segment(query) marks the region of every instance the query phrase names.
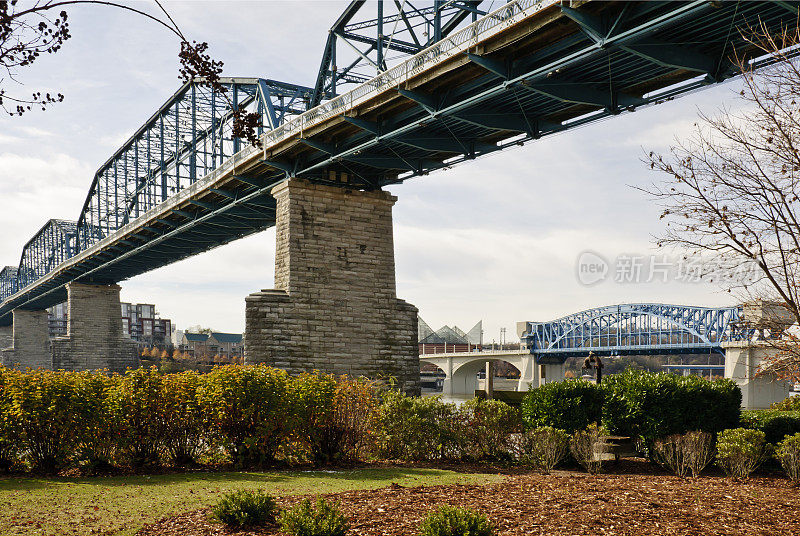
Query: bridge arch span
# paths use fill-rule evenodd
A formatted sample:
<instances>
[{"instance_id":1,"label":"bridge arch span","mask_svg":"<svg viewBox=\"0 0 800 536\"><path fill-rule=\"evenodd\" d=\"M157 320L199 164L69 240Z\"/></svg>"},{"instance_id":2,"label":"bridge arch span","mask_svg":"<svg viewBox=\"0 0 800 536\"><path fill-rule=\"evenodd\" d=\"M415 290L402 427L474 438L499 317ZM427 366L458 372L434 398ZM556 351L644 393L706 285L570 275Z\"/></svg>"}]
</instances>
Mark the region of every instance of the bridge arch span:
<instances>
[{"instance_id":1,"label":"bridge arch span","mask_svg":"<svg viewBox=\"0 0 800 536\"><path fill-rule=\"evenodd\" d=\"M485 366L488 361L498 362L503 361L508 363L520 372L520 379L517 390L527 390L533 379L535 373L532 355L528 353L512 352L473 352L469 353L437 354L419 355L420 362L433 364L442 370L446 375L443 391L444 395L472 395L478 387L477 375Z\"/></svg>"},{"instance_id":2,"label":"bridge arch span","mask_svg":"<svg viewBox=\"0 0 800 536\"><path fill-rule=\"evenodd\" d=\"M711 351L721 352L722 343L737 337L737 325L741 315L741 307L712 308L650 303L634 303L606 306L582 311L548 322L528 322L523 337L542 361L547 355L563 359L585 354L591 351L601 354L650 353L687 353Z\"/></svg>"}]
</instances>

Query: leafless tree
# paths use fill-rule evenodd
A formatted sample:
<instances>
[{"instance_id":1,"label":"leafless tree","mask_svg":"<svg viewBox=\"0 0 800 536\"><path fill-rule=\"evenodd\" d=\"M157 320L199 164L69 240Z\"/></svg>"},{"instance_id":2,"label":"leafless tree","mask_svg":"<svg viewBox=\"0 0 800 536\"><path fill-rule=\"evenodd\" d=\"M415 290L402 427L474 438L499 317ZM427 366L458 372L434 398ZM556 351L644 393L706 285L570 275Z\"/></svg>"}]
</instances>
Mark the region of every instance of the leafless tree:
<instances>
[{"instance_id":1,"label":"leafless tree","mask_svg":"<svg viewBox=\"0 0 800 536\"><path fill-rule=\"evenodd\" d=\"M748 296L778 300L795 322L800 322L800 290L798 283L800 263L800 64L795 57L800 39L799 28L788 28L778 35L772 34L763 25L742 31L748 43L775 62L770 66L755 73L749 60L735 53L734 60L743 74L739 109L723 108L715 116L701 115L692 136L672 147L667 156L651 152L645 160L650 167L668 176L665 181L646 189L662 206L666 229L657 242L662 246L671 246L686 252L689 257L710 257L733 269L755 262L756 276L746 281L722 278L719 282ZM800 367L800 346L794 336L775 326L772 335L780 335L781 353L770 369L786 377L797 378Z\"/></svg>"},{"instance_id":2,"label":"leafless tree","mask_svg":"<svg viewBox=\"0 0 800 536\"><path fill-rule=\"evenodd\" d=\"M60 93L51 94L34 91L28 96L14 96L8 93L8 84L19 83L20 71L32 64L42 55L57 53L71 36L67 10L76 6L104 6L123 10L145 17L162 26L175 35L180 43L179 62L179 77L183 82L194 81L207 85L216 93L222 96L231 104L226 88L220 81L223 62L211 59L206 42L190 41L158 0L154 0L163 15L156 16L128 4L101 0L37 0L20 6L18 0L0 0L0 107L11 116L20 116L38 106L43 110L55 103L63 101L64 95ZM247 140L254 145L260 145L255 132L260 123L259 114L236 108L233 112L233 135Z\"/></svg>"}]
</instances>

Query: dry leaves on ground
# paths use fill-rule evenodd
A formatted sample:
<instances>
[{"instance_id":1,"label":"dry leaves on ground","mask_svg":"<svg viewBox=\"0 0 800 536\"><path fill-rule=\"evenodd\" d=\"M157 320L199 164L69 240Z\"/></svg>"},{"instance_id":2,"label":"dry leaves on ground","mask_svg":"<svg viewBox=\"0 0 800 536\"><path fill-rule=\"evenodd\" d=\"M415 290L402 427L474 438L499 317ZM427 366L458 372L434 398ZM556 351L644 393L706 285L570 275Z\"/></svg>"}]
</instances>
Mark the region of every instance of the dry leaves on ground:
<instances>
[{"instance_id":1,"label":"dry leaves on ground","mask_svg":"<svg viewBox=\"0 0 800 536\"><path fill-rule=\"evenodd\" d=\"M443 504L466 506L485 513L498 527L500 536L516 536L536 534L559 535L629 535L633 536L664 535L761 535L800 534L800 490L781 478L756 478L746 482L735 482L719 477L681 480L673 476L632 474L591 476L581 473L559 472L548 476L535 474L509 476L499 483L486 485L461 485L407 488L391 486L382 489L331 494L350 518L352 536L414 536L423 517L432 509ZM265 527L257 530L231 531L208 519L208 510L200 510L160 520L141 529L138 536L223 536L243 535L277 536L282 534L277 527ZM300 498L289 497L278 500L282 507L294 505Z\"/></svg>"}]
</instances>

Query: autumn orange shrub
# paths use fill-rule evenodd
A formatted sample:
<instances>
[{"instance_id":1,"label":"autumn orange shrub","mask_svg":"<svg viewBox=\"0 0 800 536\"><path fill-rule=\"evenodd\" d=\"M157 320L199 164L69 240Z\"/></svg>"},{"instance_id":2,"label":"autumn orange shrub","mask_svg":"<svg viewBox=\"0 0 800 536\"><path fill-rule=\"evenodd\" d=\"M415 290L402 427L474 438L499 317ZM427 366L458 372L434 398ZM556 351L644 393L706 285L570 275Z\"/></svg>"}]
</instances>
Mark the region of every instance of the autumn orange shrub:
<instances>
[{"instance_id":1,"label":"autumn orange shrub","mask_svg":"<svg viewBox=\"0 0 800 536\"><path fill-rule=\"evenodd\" d=\"M368 446L370 426L375 411L378 405L378 388L375 382L364 379L354 379L343 376L338 378L330 374L316 373L300 375L293 383L293 399L296 405L293 414L297 420L294 434L305 454L312 461L318 463L327 463L356 460Z\"/></svg>"}]
</instances>

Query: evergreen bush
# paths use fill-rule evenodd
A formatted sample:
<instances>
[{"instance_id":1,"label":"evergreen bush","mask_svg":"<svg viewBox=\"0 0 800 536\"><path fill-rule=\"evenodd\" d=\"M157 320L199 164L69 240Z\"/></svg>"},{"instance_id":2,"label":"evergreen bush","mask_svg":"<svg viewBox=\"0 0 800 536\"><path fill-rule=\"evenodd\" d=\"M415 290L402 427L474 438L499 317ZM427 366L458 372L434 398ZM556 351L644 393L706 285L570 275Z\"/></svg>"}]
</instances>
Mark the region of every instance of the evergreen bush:
<instances>
[{"instance_id":1,"label":"evergreen bush","mask_svg":"<svg viewBox=\"0 0 800 536\"><path fill-rule=\"evenodd\" d=\"M212 516L230 527L256 526L275 522L278 510L277 505L273 497L260 489L258 490L242 490L226 493L212 509Z\"/></svg>"},{"instance_id":2,"label":"evergreen bush","mask_svg":"<svg viewBox=\"0 0 800 536\"><path fill-rule=\"evenodd\" d=\"M495 528L485 515L466 508L455 507L446 505L439 508L427 515L420 527L420 536L493 536L496 532Z\"/></svg>"},{"instance_id":3,"label":"evergreen bush","mask_svg":"<svg viewBox=\"0 0 800 536\"><path fill-rule=\"evenodd\" d=\"M795 434L784 438L778 445L776 452L776 456L787 475L794 483L800 481L800 433Z\"/></svg>"},{"instance_id":4,"label":"evergreen bush","mask_svg":"<svg viewBox=\"0 0 800 536\"><path fill-rule=\"evenodd\" d=\"M780 442L784 437L800 433L800 411L771 410L753 410L742 412L741 421L741 426L749 429L760 430L764 432L766 442L774 445Z\"/></svg>"},{"instance_id":5,"label":"evergreen bush","mask_svg":"<svg viewBox=\"0 0 800 536\"><path fill-rule=\"evenodd\" d=\"M765 440L765 433L759 430L752 430L741 428L723 430L719 435L717 441L717 462L729 476L740 479L747 479L752 472L765 460L768 454L768 445Z\"/></svg>"},{"instance_id":6,"label":"evergreen bush","mask_svg":"<svg viewBox=\"0 0 800 536\"><path fill-rule=\"evenodd\" d=\"M314 505L307 498L293 508L282 513L279 520L282 531L293 536L344 536L349 528L346 518L339 508L338 503L330 502L320 496Z\"/></svg>"},{"instance_id":7,"label":"evergreen bush","mask_svg":"<svg viewBox=\"0 0 800 536\"><path fill-rule=\"evenodd\" d=\"M616 375L604 377L602 385L605 396L602 413L604 425L612 434L644 439L646 447L651 448L655 439L696 430L714 434L724 429L736 427L740 418L741 391L732 380L726 379L711 381L695 375L683 376L666 373L652 373L630 370Z\"/></svg>"},{"instance_id":8,"label":"evergreen bush","mask_svg":"<svg viewBox=\"0 0 800 536\"><path fill-rule=\"evenodd\" d=\"M576 431L586 429L590 424L599 422L602 414L603 398L603 392L599 385L580 379L557 382L551 382L536 388L531 388L523 400L522 405L522 418L526 427L531 428L547 426L563 430L570 434Z\"/></svg>"}]
</instances>

